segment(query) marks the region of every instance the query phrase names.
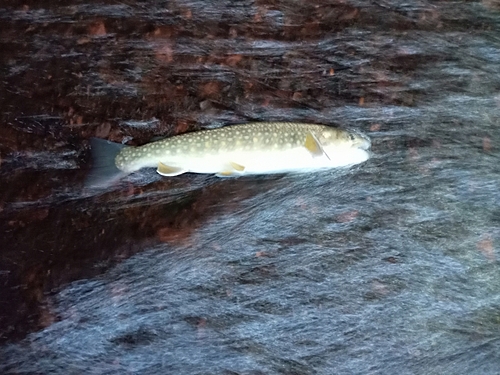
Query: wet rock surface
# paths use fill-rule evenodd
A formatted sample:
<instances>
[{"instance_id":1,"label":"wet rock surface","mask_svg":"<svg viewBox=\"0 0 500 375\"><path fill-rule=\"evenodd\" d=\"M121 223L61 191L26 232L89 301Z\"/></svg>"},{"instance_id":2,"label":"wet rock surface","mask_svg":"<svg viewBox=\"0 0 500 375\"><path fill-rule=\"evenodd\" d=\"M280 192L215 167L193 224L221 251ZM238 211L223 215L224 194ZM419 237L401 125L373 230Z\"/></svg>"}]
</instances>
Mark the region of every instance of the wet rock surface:
<instances>
[{"instance_id":1,"label":"wet rock surface","mask_svg":"<svg viewBox=\"0 0 500 375\"><path fill-rule=\"evenodd\" d=\"M45 1L6 2L0 6L0 180L0 369L2 373L281 374L499 374L500 362L500 272L498 246L500 238L500 124L500 5L494 1L351 1L172 1L110 2L72 1L63 5ZM361 130L372 138L373 158L351 169L310 174L222 179L198 174L163 179L151 171L140 172L99 194L82 189L90 164L88 139L93 136L134 145L183 132L251 121L300 121L345 126Z\"/></svg>"}]
</instances>

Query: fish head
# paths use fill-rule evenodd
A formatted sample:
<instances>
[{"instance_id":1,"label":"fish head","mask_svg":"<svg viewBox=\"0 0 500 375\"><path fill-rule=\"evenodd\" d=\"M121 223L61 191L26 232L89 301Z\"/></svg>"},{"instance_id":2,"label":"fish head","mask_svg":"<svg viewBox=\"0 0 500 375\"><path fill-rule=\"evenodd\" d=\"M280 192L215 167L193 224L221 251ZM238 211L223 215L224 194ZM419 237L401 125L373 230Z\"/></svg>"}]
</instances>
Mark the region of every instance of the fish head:
<instances>
[{"instance_id":1,"label":"fish head","mask_svg":"<svg viewBox=\"0 0 500 375\"><path fill-rule=\"evenodd\" d=\"M371 142L369 138L365 135L361 133L354 130L347 130L336 128L327 128L325 127L319 134L315 134L322 147L327 149L332 147L339 148L358 148L364 150L369 150L371 146Z\"/></svg>"},{"instance_id":2,"label":"fish head","mask_svg":"<svg viewBox=\"0 0 500 375\"><path fill-rule=\"evenodd\" d=\"M339 165L345 165L356 164L367 160L370 156L371 141L367 136L355 130L348 130L336 128L325 127L315 135L323 150L330 159L338 161Z\"/></svg>"}]
</instances>

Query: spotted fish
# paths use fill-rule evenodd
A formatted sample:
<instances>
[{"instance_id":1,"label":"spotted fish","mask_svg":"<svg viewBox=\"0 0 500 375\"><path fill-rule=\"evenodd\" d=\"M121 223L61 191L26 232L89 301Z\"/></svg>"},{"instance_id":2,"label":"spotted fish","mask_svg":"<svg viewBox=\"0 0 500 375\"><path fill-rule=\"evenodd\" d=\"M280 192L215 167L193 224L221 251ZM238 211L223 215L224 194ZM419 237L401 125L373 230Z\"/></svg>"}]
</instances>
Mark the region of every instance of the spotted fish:
<instances>
[{"instance_id":1,"label":"spotted fish","mask_svg":"<svg viewBox=\"0 0 500 375\"><path fill-rule=\"evenodd\" d=\"M92 139L91 143L94 165L87 180L87 186L103 186L132 172L148 167L156 167L159 174L165 176L175 176L188 172L214 174L221 177L292 172L308 172L323 169L347 166L363 162L369 158L370 142L369 138L357 132L321 125L301 123L270 123L262 122L228 126L220 128L183 134L135 147L126 146L99 139Z\"/></svg>"}]
</instances>

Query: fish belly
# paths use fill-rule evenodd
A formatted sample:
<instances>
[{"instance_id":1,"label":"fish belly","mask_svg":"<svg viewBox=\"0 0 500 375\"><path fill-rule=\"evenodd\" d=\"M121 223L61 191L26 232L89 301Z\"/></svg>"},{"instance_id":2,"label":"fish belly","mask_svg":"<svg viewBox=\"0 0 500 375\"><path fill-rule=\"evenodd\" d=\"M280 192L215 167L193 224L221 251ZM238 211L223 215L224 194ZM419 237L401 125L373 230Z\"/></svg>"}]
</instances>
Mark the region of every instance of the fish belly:
<instances>
[{"instance_id":1,"label":"fish belly","mask_svg":"<svg viewBox=\"0 0 500 375\"><path fill-rule=\"evenodd\" d=\"M313 157L309 151L303 147L281 151L265 151L250 153L244 153L233 156L236 163L245 167L241 174L266 174L292 172L305 172L311 170L326 168L329 163L327 158L323 156L319 157Z\"/></svg>"},{"instance_id":2,"label":"fish belly","mask_svg":"<svg viewBox=\"0 0 500 375\"><path fill-rule=\"evenodd\" d=\"M361 163L370 157L365 150L348 148L331 151L327 154L316 156L304 147L298 147L284 150L238 150L201 155L191 155L187 154L174 158L170 157L160 161L165 165L180 168L186 172L209 174L246 175L266 174L296 172L307 172L324 169L340 167Z\"/></svg>"},{"instance_id":3,"label":"fish belly","mask_svg":"<svg viewBox=\"0 0 500 375\"><path fill-rule=\"evenodd\" d=\"M318 156L314 156L303 147L285 150L268 150L245 152L230 152L217 155L193 159L189 162L184 160L183 167L186 171L197 173L211 173L218 174L222 172L230 172L235 175L248 175L282 173L293 172L307 172L311 171L345 166L360 163L368 159L368 154L363 150L346 150L330 157L326 155ZM241 170L234 170L233 164L244 168Z\"/></svg>"},{"instance_id":4,"label":"fish belly","mask_svg":"<svg viewBox=\"0 0 500 375\"><path fill-rule=\"evenodd\" d=\"M336 151L330 155L324 154L320 156L313 156L309 151L302 147L279 152L269 152L255 153L251 155L244 155L234 158L236 163L245 167L241 174L265 174L295 172L311 172L317 170L342 167L357 164L365 161L369 158L369 154L365 151L360 149L347 149Z\"/></svg>"}]
</instances>

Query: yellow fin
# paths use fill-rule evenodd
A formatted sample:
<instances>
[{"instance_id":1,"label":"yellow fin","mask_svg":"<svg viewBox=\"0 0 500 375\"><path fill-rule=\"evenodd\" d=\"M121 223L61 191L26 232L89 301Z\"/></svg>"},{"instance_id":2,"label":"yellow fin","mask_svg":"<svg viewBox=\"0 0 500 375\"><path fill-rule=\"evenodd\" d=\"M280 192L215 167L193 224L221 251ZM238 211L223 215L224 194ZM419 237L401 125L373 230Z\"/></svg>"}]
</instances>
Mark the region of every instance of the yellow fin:
<instances>
[{"instance_id":1,"label":"yellow fin","mask_svg":"<svg viewBox=\"0 0 500 375\"><path fill-rule=\"evenodd\" d=\"M233 169L234 167L234 170L241 172L245 170L245 167L241 165L234 162L231 162L230 164Z\"/></svg>"},{"instance_id":2,"label":"yellow fin","mask_svg":"<svg viewBox=\"0 0 500 375\"><path fill-rule=\"evenodd\" d=\"M304 145L309 152L314 156L312 157L317 157L325 155L328 159L330 159L328 155L323 149L320 142L317 139L311 132L309 132L306 137L306 139Z\"/></svg>"},{"instance_id":3,"label":"yellow fin","mask_svg":"<svg viewBox=\"0 0 500 375\"><path fill-rule=\"evenodd\" d=\"M233 172L235 171L226 170L224 171L219 172L215 175L218 177L231 177L237 175Z\"/></svg>"},{"instance_id":4,"label":"yellow fin","mask_svg":"<svg viewBox=\"0 0 500 375\"><path fill-rule=\"evenodd\" d=\"M239 164L234 162L230 162L227 167L227 168L222 171L217 173L216 176L221 177L229 177L238 176L242 174L238 172L243 172L245 169L245 167Z\"/></svg>"},{"instance_id":5,"label":"yellow fin","mask_svg":"<svg viewBox=\"0 0 500 375\"><path fill-rule=\"evenodd\" d=\"M163 176L176 176L186 172L186 171L180 168L176 167L172 167L159 162L158 165L157 169L157 173Z\"/></svg>"},{"instance_id":6,"label":"yellow fin","mask_svg":"<svg viewBox=\"0 0 500 375\"><path fill-rule=\"evenodd\" d=\"M323 155L323 151L320 144L319 143L311 132L309 132L306 137L306 139L304 145L309 152L315 157Z\"/></svg>"}]
</instances>

